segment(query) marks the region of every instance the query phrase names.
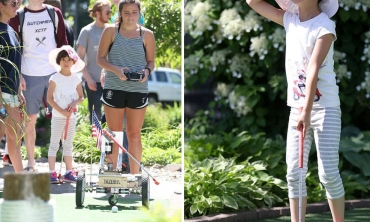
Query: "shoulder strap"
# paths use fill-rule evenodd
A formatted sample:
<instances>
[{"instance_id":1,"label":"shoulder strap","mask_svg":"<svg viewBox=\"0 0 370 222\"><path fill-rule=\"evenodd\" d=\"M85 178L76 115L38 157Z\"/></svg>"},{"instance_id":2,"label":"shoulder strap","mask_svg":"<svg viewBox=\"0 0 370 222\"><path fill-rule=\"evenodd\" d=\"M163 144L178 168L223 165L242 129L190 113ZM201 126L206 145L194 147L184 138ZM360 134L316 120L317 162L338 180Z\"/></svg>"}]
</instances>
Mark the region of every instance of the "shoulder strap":
<instances>
[{"instance_id":1,"label":"shoulder strap","mask_svg":"<svg viewBox=\"0 0 370 222\"><path fill-rule=\"evenodd\" d=\"M110 52L113 45L114 39L113 40L109 46L108 50L108 54ZM118 23L117 33L119 34L120 26L121 26L121 22ZM115 24L115 29L117 27ZM114 37L115 39L115 36Z\"/></svg>"},{"instance_id":2,"label":"shoulder strap","mask_svg":"<svg viewBox=\"0 0 370 222\"><path fill-rule=\"evenodd\" d=\"M47 11L53 23L54 31L54 35L56 44L58 44L57 31L57 27L58 23L56 21L57 18L56 13L53 6L46 4L45 4Z\"/></svg>"},{"instance_id":3,"label":"shoulder strap","mask_svg":"<svg viewBox=\"0 0 370 222\"><path fill-rule=\"evenodd\" d=\"M25 16L25 14L24 7L23 7L18 10L17 11L19 22L18 32L20 33L19 38L20 36L20 45L23 46L23 42L22 33L23 27Z\"/></svg>"},{"instance_id":4,"label":"shoulder strap","mask_svg":"<svg viewBox=\"0 0 370 222\"><path fill-rule=\"evenodd\" d=\"M140 37L142 37L144 31L142 31L140 24L139 27L140 25L139 29L140 33ZM146 49L143 41L143 46L145 56L146 54Z\"/></svg>"}]
</instances>

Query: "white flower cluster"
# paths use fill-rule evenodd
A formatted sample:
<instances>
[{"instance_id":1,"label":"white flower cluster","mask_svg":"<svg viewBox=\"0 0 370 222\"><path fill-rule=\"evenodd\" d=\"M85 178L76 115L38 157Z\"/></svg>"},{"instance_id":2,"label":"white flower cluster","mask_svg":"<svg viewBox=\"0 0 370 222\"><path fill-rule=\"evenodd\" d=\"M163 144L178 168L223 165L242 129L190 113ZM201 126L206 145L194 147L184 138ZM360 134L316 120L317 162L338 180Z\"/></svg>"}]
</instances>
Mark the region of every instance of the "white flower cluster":
<instances>
[{"instance_id":1,"label":"white flower cluster","mask_svg":"<svg viewBox=\"0 0 370 222\"><path fill-rule=\"evenodd\" d=\"M284 29L282 28L277 28L273 31L275 32L267 38L273 42L273 46L274 48L278 48L279 51L283 51L284 50L286 41L285 40L286 33Z\"/></svg>"},{"instance_id":2,"label":"white flower cluster","mask_svg":"<svg viewBox=\"0 0 370 222\"><path fill-rule=\"evenodd\" d=\"M346 64L339 64L336 70L335 71L337 75L337 80L338 84L341 80L341 79L345 78L350 79L351 77L351 73L352 72L348 71L347 66Z\"/></svg>"},{"instance_id":3,"label":"white flower cluster","mask_svg":"<svg viewBox=\"0 0 370 222\"><path fill-rule=\"evenodd\" d=\"M201 18L208 13L211 8L211 6L209 2L207 1L203 2L197 2L192 11L191 10L191 14L194 19L198 19Z\"/></svg>"},{"instance_id":4,"label":"white flower cluster","mask_svg":"<svg viewBox=\"0 0 370 222\"><path fill-rule=\"evenodd\" d=\"M241 17L236 8L229 8L231 9L226 9L221 13L220 17L219 22L221 26L223 34L223 37L225 37L231 40L232 39L236 36L238 40L239 38L240 40L240 35L242 34L243 30L244 22Z\"/></svg>"},{"instance_id":5,"label":"white flower cluster","mask_svg":"<svg viewBox=\"0 0 370 222\"><path fill-rule=\"evenodd\" d=\"M368 0L341 0L339 4L340 7L345 8L343 9L347 11L351 8L355 8L353 9L358 10L362 9L365 13L370 7L370 1Z\"/></svg>"},{"instance_id":6,"label":"white flower cluster","mask_svg":"<svg viewBox=\"0 0 370 222\"><path fill-rule=\"evenodd\" d=\"M342 61L346 62L346 54L336 50L334 50L334 52L333 59L335 63L340 63L338 62Z\"/></svg>"},{"instance_id":7,"label":"white flower cluster","mask_svg":"<svg viewBox=\"0 0 370 222\"><path fill-rule=\"evenodd\" d=\"M218 29L211 38L213 42L221 43L222 39L226 38L230 40L234 39L239 40L245 31L249 32L253 30L255 31L262 30L262 21L263 17L258 15L252 10L250 10L243 20L238 11L238 8L240 8L240 3L237 2L233 8L229 8L222 11L219 20L215 20L207 15L212 7L211 1L207 0L203 1L196 0L194 1L190 1L185 3L184 14L184 31L195 37L201 36L206 30L212 30L215 25L219 25Z\"/></svg>"},{"instance_id":8,"label":"white flower cluster","mask_svg":"<svg viewBox=\"0 0 370 222\"><path fill-rule=\"evenodd\" d=\"M352 75L353 74L349 71L348 70L346 63L347 63L346 54L338 51L336 50L334 50L334 52L333 59L335 63L339 64L335 71L337 78L337 83L338 83L344 78L350 79Z\"/></svg>"},{"instance_id":9,"label":"white flower cluster","mask_svg":"<svg viewBox=\"0 0 370 222\"><path fill-rule=\"evenodd\" d=\"M198 1L188 1L183 4L185 4L184 11L184 29L185 33L190 33L190 30L192 30L193 19L191 15L191 13Z\"/></svg>"},{"instance_id":10,"label":"white flower cluster","mask_svg":"<svg viewBox=\"0 0 370 222\"><path fill-rule=\"evenodd\" d=\"M244 26L247 33L248 31L248 33L252 30L256 31L258 30L262 31L263 30L262 23L262 19L263 17L258 15L254 10L250 10L244 19ZM285 34L284 35L285 37Z\"/></svg>"},{"instance_id":11,"label":"white flower cluster","mask_svg":"<svg viewBox=\"0 0 370 222\"><path fill-rule=\"evenodd\" d=\"M186 64L186 70L189 70L191 75L196 74L198 71L198 69L203 67L203 66L200 62L200 57L202 57L202 54L201 56L193 54L190 55L184 59L184 64Z\"/></svg>"},{"instance_id":12,"label":"white flower cluster","mask_svg":"<svg viewBox=\"0 0 370 222\"><path fill-rule=\"evenodd\" d=\"M236 8L229 8L231 9L226 9L221 13L219 21L222 27L225 27L229 22L234 20L241 19L241 18Z\"/></svg>"},{"instance_id":13,"label":"white flower cluster","mask_svg":"<svg viewBox=\"0 0 370 222\"><path fill-rule=\"evenodd\" d=\"M365 73L365 77L363 82L358 86L356 88L358 91L363 90L367 91L366 92L366 98L370 98L370 72L368 69ZM370 64L370 31L369 31L365 33L366 40L365 38L365 44L364 48L363 55L361 58L362 61L365 61Z\"/></svg>"},{"instance_id":14,"label":"white flower cluster","mask_svg":"<svg viewBox=\"0 0 370 222\"><path fill-rule=\"evenodd\" d=\"M239 117L247 115L248 113L252 111L252 109L246 105L246 99L248 99L244 96L240 95L238 95L235 91L235 90L230 93L228 98L229 106L237 115Z\"/></svg>"},{"instance_id":15,"label":"white flower cluster","mask_svg":"<svg viewBox=\"0 0 370 222\"><path fill-rule=\"evenodd\" d=\"M267 48L269 41L266 37L264 33L259 36L251 38L250 52L250 56L253 57L256 53L259 55L259 59L262 60L266 57L265 56L268 52Z\"/></svg>"},{"instance_id":16,"label":"white flower cluster","mask_svg":"<svg viewBox=\"0 0 370 222\"><path fill-rule=\"evenodd\" d=\"M184 14L184 32L186 33L190 33L191 29L192 31L192 26L193 22L191 20L191 16L186 14Z\"/></svg>"},{"instance_id":17,"label":"white flower cluster","mask_svg":"<svg viewBox=\"0 0 370 222\"><path fill-rule=\"evenodd\" d=\"M191 1L186 3L184 10L184 31L195 37L201 36L205 30L212 30L212 23L214 23L214 20L208 16L208 13L212 6L211 5L208 1L201 2L199 1Z\"/></svg>"},{"instance_id":18,"label":"white flower cluster","mask_svg":"<svg viewBox=\"0 0 370 222\"><path fill-rule=\"evenodd\" d=\"M370 31L369 31L365 33L365 38L366 36L365 43L365 44L363 52L363 56L361 58L362 61L367 61L370 65Z\"/></svg>"},{"instance_id":19,"label":"white flower cluster","mask_svg":"<svg viewBox=\"0 0 370 222\"><path fill-rule=\"evenodd\" d=\"M236 20L232 20L225 26L223 26L223 36L231 40L236 36L236 40L240 40L244 30L243 31L244 21L241 19L234 19Z\"/></svg>"},{"instance_id":20,"label":"white flower cluster","mask_svg":"<svg viewBox=\"0 0 370 222\"><path fill-rule=\"evenodd\" d=\"M364 90L366 91L366 98L370 98L370 72L368 71L366 71L365 74L365 78L363 82L362 81L361 85L360 85L355 88L359 91Z\"/></svg>"},{"instance_id":21,"label":"white flower cluster","mask_svg":"<svg viewBox=\"0 0 370 222\"><path fill-rule=\"evenodd\" d=\"M231 72L233 77L237 78L241 78L244 73L248 73L249 71L248 64L250 64L250 58L246 55L241 54L237 54L229 61L228 62L230 63L230 67L229 68Z\"/></svg>"},{"instance_id":22,"label":"white flower cluster","mask_svg":"<svg viewBox=\"0 0 370 222\"><path fill-rule=\"evenodd\" d=\"M212 56L210 58L211 65L212 67L212 71L216 71L218 65L222 65L225 64L226 56L231 52L227 49L223 49L223 50L214 51L212 54Z\"/></svg>"},{"instance_id":23,"label":"white flower cluster","mask_svg":"<svg viewBox=\"0 0 370 222\"><path fill-rule=\"evenodd\" d=\"M216 88L215 93L216 97L215 98L216 101L222 98L227 98L231 90L234 86L232 85L228 85L224 83L218 83Z\"/></svg>"},{"instance_id":24,"label":"white flower cluster","mask_svg":"<svg viewBox=\"0 0 370 222\"><path fill-rule=\"evenodd\" d=\"M195 6L198 2L198 0L194 0L192 1L188 1L184 2L185 7L184 8L184 14L190 15Z\"/></svg>"}]
</instances>

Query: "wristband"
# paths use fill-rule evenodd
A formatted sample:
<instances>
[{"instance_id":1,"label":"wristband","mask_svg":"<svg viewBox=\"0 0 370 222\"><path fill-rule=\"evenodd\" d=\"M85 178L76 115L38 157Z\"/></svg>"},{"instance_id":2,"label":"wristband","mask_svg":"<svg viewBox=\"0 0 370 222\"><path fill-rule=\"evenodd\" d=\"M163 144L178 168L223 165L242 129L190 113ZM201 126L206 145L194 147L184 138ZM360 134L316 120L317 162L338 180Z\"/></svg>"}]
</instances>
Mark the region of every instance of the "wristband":
<instances>
[{"instance_id":1,"label":"wristband","mask_svg":"<svg viewBox=\"0 0 370 222\"><path fill-rule=\"evenodd\" d=\"M149 73L148 77L151 73L151 69L149 67L145 67L145 70L146 68L149 72Z\"/></svg>"}]
</instances>

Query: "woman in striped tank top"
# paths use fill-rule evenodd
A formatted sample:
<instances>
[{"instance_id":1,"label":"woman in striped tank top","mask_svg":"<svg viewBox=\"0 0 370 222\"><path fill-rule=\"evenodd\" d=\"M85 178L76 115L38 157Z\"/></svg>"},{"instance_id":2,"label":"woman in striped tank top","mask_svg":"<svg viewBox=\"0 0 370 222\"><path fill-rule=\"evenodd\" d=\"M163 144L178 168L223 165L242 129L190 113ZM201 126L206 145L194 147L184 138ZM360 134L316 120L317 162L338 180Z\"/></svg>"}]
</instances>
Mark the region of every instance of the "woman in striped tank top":
<instances>
[{"instance_id":1,"label":"woman in striped tank top","mask_svg":"<svg viewBox=\"0 0 370 222\"><path fill-rule=\"evenodd\" d=\"M148 85L147 78L154 68L155 50L155 39L152 31L138 25L138 21L141 10L141 3L137 0L121 0L119 4L119 21L114 25L106 27L102 35L99 45L97 57L97 62L106 72L103 94L101 99L104 105L104 110L108 128L114 132L118 141L122 141L123 133L123 118L126 113L126 129L131 155L140 162L142 153L141 135L141 131L148 102ZM142 72L146 76L140 81L128 81L123 71L136 72ZM116 169L118 153L118 146L114 145L112 154L108 156L108 161L113 163L114 169ZM133 174L139 174L139 166L130 160L130 172Z\"/></svg>"}]
</instances>

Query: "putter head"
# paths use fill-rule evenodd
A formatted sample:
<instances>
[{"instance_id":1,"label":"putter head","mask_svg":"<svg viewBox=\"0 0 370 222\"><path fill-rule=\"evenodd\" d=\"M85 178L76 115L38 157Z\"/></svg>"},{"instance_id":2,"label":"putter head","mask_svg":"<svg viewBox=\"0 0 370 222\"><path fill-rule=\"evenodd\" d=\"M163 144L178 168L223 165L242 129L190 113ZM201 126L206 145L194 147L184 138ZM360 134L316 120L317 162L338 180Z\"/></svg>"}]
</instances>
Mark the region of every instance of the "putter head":
<instances>
[{"instance_id":1,"label":"putter head","mask_svg":"<svg viewBox=\"0 0 370 222\"><path fill-rule=\"evenodd\" d=\"M63 179L60 173L58 176L59 183L62 184L63 184Z\"/></svg>"},{"instance_id":2,"label":"putter head","mask_svg":"<svg viewBox=\"0 0 370 222\"><path fill-rule=\"evenodd\" d=\"M154 183L157 185L161 184L156 180L153 178Z\"/></svg>"}]
</instances>

